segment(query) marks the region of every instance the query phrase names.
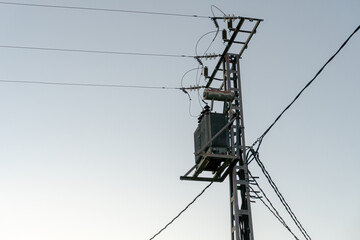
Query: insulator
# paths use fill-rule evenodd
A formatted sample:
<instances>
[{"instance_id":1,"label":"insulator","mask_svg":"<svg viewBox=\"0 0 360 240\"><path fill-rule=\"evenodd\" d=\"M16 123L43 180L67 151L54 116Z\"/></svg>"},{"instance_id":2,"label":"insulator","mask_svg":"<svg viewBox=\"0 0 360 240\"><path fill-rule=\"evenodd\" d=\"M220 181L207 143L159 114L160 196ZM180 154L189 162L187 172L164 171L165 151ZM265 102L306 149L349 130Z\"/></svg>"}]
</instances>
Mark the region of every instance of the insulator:
<instances>
[{"instance_id":1,"label":"insulator","mask_svg":"<svg viewBox=\"0 0 360 240\"><path fill-rule=\"evenodd\" d=\"M203 68L205 78L208 78L208 67L206 66L205 65L204 70Z\"/></svg>"},{"instance_id":2,"label":"insulator","mask_svg":"<svg viewBox=\"0 0 360 240\"><path fill-rule=\"evenodd\" d=\"M231 19L229 22L228 20L228 28L231 29L233 28L232 21Z\"/></svg>"},{"instance_id":3,"label":"insulator","mask_svg":"<svg viewBox=\"0 0 360 240\"><path fill-rule=\"evenodd\" d=\"M222 31L222 38L224 41L227 40L227 32L224 28Z\"/></svg>"}]
</instances>

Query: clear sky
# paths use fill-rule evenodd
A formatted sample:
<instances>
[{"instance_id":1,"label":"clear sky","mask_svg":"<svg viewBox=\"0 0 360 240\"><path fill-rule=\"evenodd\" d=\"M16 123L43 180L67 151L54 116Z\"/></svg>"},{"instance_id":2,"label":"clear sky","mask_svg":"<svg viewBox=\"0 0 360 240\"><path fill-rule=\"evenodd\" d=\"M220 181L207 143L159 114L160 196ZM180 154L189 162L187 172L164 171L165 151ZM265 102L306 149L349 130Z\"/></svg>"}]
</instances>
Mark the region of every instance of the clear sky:
<instances>
[{"instance_id":1,"label":"clear sky","mask_svg":"<svg viewBox=\"0 0 360 240\"><path fill-rule=\"evenodd\" d=\"M189 115L189 99L182 91L174 90L37 85L1 82L0 90L0 240L79 240L149 239L181 210L205 187L206 183L182 181L178 180L194 163L193 134L198 121ZM358 33L268 134L260 150L260 157L305 229L314 240L359 239L360 205L359 145L360 99L360 34ZM246 136L248 146L255 141L360 23L360 2L356 0L254 1L233 0L221 1L175 1L115 0L59 1L22 1L28 3L164 12L211 16L210 6L214 4L226 13L264 19L241 60ZM203 34L216 29L209 19L158 16L110 12L0 5L0 45L5 45L128 52L194 55L196 42ZM183 73L198 66L192 58L169 58L0 48L0 80L134 85L180 87ZM222 183L216 183L172 225L156 238L160 240L207 239L230 239L230 213L228 179ZM293 238L259 201L252 205L255 239L287 240ZM260 179L260 183L297 235L301 236L285 213L256 165L252 163L249 167ZM192 92L191 114L196 115L201 111L196 92ZM203 53L214 36L210 34L199 42L198 51ZM219 54L225 49L219 36L209 51ZM184 86L195 85L197 72L193 71L183 79ZM216 16L223 14L214 8Z\"/></svg>"}]
</instances>

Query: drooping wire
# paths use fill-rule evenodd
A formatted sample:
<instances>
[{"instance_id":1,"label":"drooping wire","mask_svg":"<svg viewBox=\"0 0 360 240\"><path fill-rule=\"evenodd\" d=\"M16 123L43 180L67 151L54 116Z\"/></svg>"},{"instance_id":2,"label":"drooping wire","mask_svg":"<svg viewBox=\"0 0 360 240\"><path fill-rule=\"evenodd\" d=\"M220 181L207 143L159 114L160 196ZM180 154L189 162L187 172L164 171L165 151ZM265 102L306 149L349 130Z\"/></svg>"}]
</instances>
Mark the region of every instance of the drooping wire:
<instances>
[{"instance_id":1,"label":"drooping wire","mask_svg":"<svg viewBox=\"0 0 360 240\"><path fill-rule=\"evenodd\" d=\"M189 101L189 106L188 110L190 118L191 117L196 118L200 115L193 115L191 111L191 103L192 103L190 99Z\"/></svg>"},{"instance_id":2,"label":"drooping wire","mask_svg":"<svg viewBox=\"0 0 360 240\"><path fill-rule=\"evenodd\" d=\"M74 49L56 48L36 47L23 46L5 45L0 45L0 48L21 49L33 50L50 51L74 52L85 53L105 54L126 55L142 56L163 57L186 58L197 58L200 56L195 56L179 54L168 54L148 53L130 52L110 51L94 50Z\"/></svg>"},{"instance_id":3,"label":"drooping wire","mask_svg":"<svg viewBox=\"0 0 360 240\"><path fill-rule=\"evenodd\" d=\"M212 44L215 40L218 34L219 30L220 29L216 29L218 30L210 31L202 35L198 40L195 46L195 55L198 56L200 55L198 54L197 50L199 43L202 39L203 38L208 35L214 33L216 33L210 44L207 49L206 49L202 55L203 56L205 55L211 46Z\"/></svg>"},{"instance_id":4,"label":"drooping wire","mask_svg":"<svg viewBox=\"0 0 360 240\"><path fill-rule=\"evenodd\" d=\"M253 143L252 147L254 147L257 143L258 145L256 152L258 151L263 140L263 139L272 128L278 121L283 115L294 103L301 95L314 81L320 74L324 69L335 57L343 48L353 36L360 28L360 24L353 32L343 43L340 47L328 60L320 69L315 75L305 86L295 97L290 103L279 115L273 122L257 140Z\"/></svg>"},{"instance_id":5,"label":"drooping wire","mask_svg":"<svg viewBox=\"0 0 360 240\"><path fill-rule=\"evenodd\" d=\"M311 240L311 238L298 219L283 196L275 183L272 179L269 173L260 159L259 156L258 152L257 152L252 148L249 150L252 151L252 155L253 155L255 160L259 166L270 185L271 186L278 197L280 201L300 231L307 240Z\"/></svg>"},{"instance_id":6,"label":"drooping wire","mask_svg":"<svg viewBox=\"0 0 360 240\"><path fill-rule=\"evenodd\" d=\"M209 45L206 49L202 55L202 56L206 56L207 53L210 48L218 35L219 31L220 30L215 18L214 12L213 11L213 7L214 7L218 8L216 6L212 5L211 8L212 13L214 17L213 20L216 26L217 30L208 32L202 35L198 40L195 46L195 55L197 56L199 55L197 51L198 45L202 38L209 34L214 33L215 31L215 35ZM199 88L197 92L198 97L198 101L201 108L204 109L204 108L202 105L202 103L207 104L204 100L200 93L200 92ZM199 85L201 80L201 75L199 75L199 77L197 72L196 84ZM199 63L198 68L201 64L203 71L204 67L200 60ZM220 9L219 10L222 12Z\"/></svg>"},{"instance_id":7,"label":"drooping wire","mask_svg":"<svg viewBox=\"0 0 360 240\"><path fill-rule=\"evenodd\" d=\"M216 21L216 17L214 13L213 8L216 8L217 9L222 13L225 18L226 16L226 15L221 9L214 5L211 5L211 13L212 11L213 18L212 18L215 24L217 29L216 32L216 33L212 41L209 46L204 53L204 55L205 55L211 46L212 44L215 40L219 32L220 31L219 26Z\"/></svg>"},{"instance_id":8,"label":"drooping wire","mask_svg":"<svg viewBox=\"0 0 360 240\"><path fill-rule=\"evenodd\" d=\"M219 27L217 30L208 32L202 35L198 40L195 46L195 55L198 56L200 55L198 54L197 50L199 43L203 37L204 37L209 34L214 33L215 33L215 35L207 48L201 56L205 58L208 51L214 42L218 34L219 30ZM201 61L197 61L199 62L198 68L201 64L202 67L202 71L204 67ZM198 77L197 80L197 84L200 84L200 77Z\"/></svg>"},{"instance_id":9,"label":"drooping wire","mask_svg":"<svg viewBox=\"0 0 360 240\"><path fill-rule=\"evenodd\" d=\"M215 16L213 9L214 8L215 8L221 12L225 17L226 15L220 8L215 5L211 5L211 11L213 15L214 18Z\"/></svg>"},{"instance_id":10,"label":"drooping wire","mask_svg":"<svg viewBox=\"0 0 360 240\"><path fill-rule=\"evenodd\" d=\"M215 30L217 31L211 31L204 34L199 38L195 46L195 55L204 57L207 52L216 38L219 31L219 29ZM216 33L214 37L209 45L205 51L202 55L199 55L197 51L198 45L202 38L212 33ZM202 63L199 58L197 58L198 64L197 68L194 68L197 70L195 80L196 86L200 85L201 74L199 74L199 70L201 70L202 71L204 67ZM203 109L202 102L206 104L206 103L201 97L199 89L197 89L197 96L200 107ZM197 117L199 116L192 115L190 109L191 104L190 102L189 109L189 113L191 117ZM190 95L188 94L190 101L191 101ZM182 82L181 83L182 85Z\"/></svg>"},{"instance_id":11,"label":"drooping wire","mask_svg":"<svg viewBox=\"0 0 360 240\"><path fill-rule=\"evenodd\" d=\"M152 237L148 240L151 240L158 236L158 235L170 225L183 213L200 197L212 184L214 182L210 182L194 199L182 210L181 210L177 216L176 216L160 230Z\"/></svg>"},{"instance_id":12,"label":"drooping wire","mask_svg":"<svg viewBox=\"0 0 360 240\"><path fill-rule=\"evenodd\" d=\"M181 84L180 82L182 88L183 86L183 81L186 75L193 71L197 70L200 68L198 67L194 68L193 68L189 70L184 73L181 79Z\"/></svg>"},{"instance_id":13,"label":"drooping wire","mask_svg":"<svg viewBox=\"0 0 360 240\"><path fill-rule=\"evenodd\" d=\"M158 12L142 11L130 10L118 9L102 8L82 7L71 6L55 5L40 4L26 3L17 3L2 1L0 1L0 4L9 5L24 6L29 7L33 7L54 8L67 9L80 10L99 11L116 12L125 13L138 14L159 15L166 16L181 17L202 18L212 18L209 16L194 15L184 14L170 13Z\"/></svg>"},{"instance_id":14,"label":"drooping wire","mask_svg":"<svg viewBox=\"0 0 360 240\"><path fill-rule=\"evenodd\" d=\"M202 103L206 105L207 104L204 100L200 93L200 89L198 89L197 92L197 96L199 104L203 111L204 109L204 108L202 104ZM197 73L196 81L198 86L200 83L201 74L200 76L199 74L199 70Z\"/></svg>"},{"instance_id":15,"label":"drooping wire","mask_svg":"<svg viewBox=\"0 0 360 240\"><path fill-rule=\"evenodd\" d=\"M189 115L192 117L198 117L198 115L193 115L191 112L191 104L192 100L190 94L185 90L183 90L184 93L188 95L189 101ZM197 68L193 68L184 73L181 79L181 87L183 87L183 81L186 75L191 72L197 70L198 72L199 68L199 65ZM199 86L197 83L195 86Z\"/></svg>"}]
</instances>

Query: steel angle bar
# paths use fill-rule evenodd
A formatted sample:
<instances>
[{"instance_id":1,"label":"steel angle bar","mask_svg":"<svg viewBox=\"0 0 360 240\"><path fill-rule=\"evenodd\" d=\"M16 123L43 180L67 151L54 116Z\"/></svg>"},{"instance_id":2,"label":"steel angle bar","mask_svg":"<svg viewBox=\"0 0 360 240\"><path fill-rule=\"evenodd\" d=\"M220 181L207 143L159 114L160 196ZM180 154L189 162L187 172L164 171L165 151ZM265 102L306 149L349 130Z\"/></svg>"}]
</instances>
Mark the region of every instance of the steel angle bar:
<instances>
[{"instance_id":1,"label":"steel angle bar","mask_svg":"<svg viewBox=\"0 0 360 240\"><path fill-rule=\"evenodd\" d=\"M229 40L229 41L226 47L213 71L212 75L211 75L205 88L208 88L211 84L211 83L215 77L216 74L224 59L236 37L239 31L245 20L245 18L240 18L240 20L237 26L234 31L234 32Z\"/></svg>"},{"instance_id":2,"label":"steel angle bar","mask_svg":"<svg viewBox=\"0 0 360 240\"><path fill-rule=\"evenodd\" d=\"M240 159L234 159L228 163L224 163L218 170L218 173L217 174L222 176L219 176L219 179L221 179L221 183L229 174L231 170L232 171L233 168L238 161ZM223 171L225 170L225 171L223 174L222 171ZM222 175L221 174L222 172Z\"/></svg>"},{"instance_id":3,"label":"steel angle bar","mask_svg":"<svg viewBox=\"0 0 360 240\"><path fill-rule=\"evenodd\" d=\"M184 180L199 181L214 182L221 182L224 180L219 178L217 179L218 178L204 177L194 177L184 176L180 176L180 180Z\"/></svg>"},{"instance_id":4,"label":"steel angle bar","mask_svg":"<svg viewBox=\"0 0 360 240\"><path fill-rule=\"evenodd\" d=\"M187 172L186 172L184 176L188 176L196 167L197 165L196 164ZM180 179L182 178L181 176Z\"/></svg>"},{"instance_id":5,"label":"steel angle bar","mask_svg":"<svg viewBox=\"0 0 360 240\"><path fill-rule=\"evenodd\" d=\"M263 19L253 18L248 17L236 16L235 17L231 16L226 16L224 17L213 17L210 19L215 19L217 20L224 19L228 20L226 19L243 19L251 21L263 21Z\"/></svg>"},{"instance_id":6,"label":"steel angle bar","mask_svg":"<svg viewBox=\"0 0 360 240\"><path fill-rule=\"evenodd\" d=\"M204 181L221 182L223 182L235 165L239 160L240 159L236 156L223 156L224 155L215 154L211 155L203 154L208 156L209 157L213 156L214 157L218 157L222 156L221 160L219 157L219 161L223 162L217 170L213 172L213 177L203 177L199 176L203 171L203 170L209 162L211 160L207 160L206 157L198 164L193 166L184 176L180 176L180 180ZM223 159L225 157L225 162Z\"/></svg>"},{"instance_id":7,"label":"steel angle bar","mask_svg":"<svg viewBox=\"0 0 360 240\"><path fill-rule=\"evenodd\" d=\"M260 23L259 19L254 26L252 30L244 44L241 50L240 51L239 56L241 57L242 54L247 47L252 37L256 32L256 30L258 26Z\"/></svg>"}]
</instances>

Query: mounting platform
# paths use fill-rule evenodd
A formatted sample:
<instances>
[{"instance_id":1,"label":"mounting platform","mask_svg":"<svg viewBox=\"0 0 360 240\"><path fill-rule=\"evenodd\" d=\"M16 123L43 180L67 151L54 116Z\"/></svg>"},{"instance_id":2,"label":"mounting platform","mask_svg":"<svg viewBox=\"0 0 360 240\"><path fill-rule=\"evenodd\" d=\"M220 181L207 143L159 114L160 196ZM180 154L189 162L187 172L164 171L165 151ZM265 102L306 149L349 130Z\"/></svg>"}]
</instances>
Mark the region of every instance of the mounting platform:
<instances>
[{"instance_id":1,"label":"mounting platform","mask_svg":"<svg viewBox=\"0 0 360 240\"><path fill-rule=\"evenodd\" d=\"M240 158L238 156L226 155L224 154L202 153L200 162L191 168L184 176L180 176L180 180L202 181L219 182L223 182L226 177L228 176L232 169L236 164ZM212 176L200 176L205 170L208 174L210 172Z\"/></svg>"}]
</instances>

